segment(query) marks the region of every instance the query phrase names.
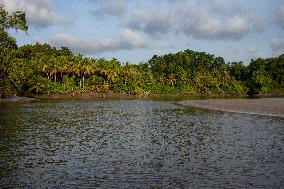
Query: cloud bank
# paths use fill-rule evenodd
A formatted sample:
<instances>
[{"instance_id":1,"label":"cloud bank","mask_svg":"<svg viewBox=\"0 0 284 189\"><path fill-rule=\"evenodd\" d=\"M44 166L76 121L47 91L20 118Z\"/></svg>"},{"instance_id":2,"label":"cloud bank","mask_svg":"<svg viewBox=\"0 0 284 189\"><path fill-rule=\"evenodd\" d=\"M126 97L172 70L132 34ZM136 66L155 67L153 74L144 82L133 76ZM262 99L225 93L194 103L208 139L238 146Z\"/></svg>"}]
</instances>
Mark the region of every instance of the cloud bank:
<instances>
[{"instance_id":1,"label":"cloud bank","mask_svg":"<svg viewBox=\"0 0 284 189\"><path fill-rule=\"evenodd\" d=\"M249 30L248 24L246 20L238 16L233 16L222 19L215 17L211 15L203 9L197 6L188 5L188 6L179 7L179 14L183 15L181 17L179 30L186 35L191 36L198 39L239 39L243 37L248 34Z\"/></svg>"},{"instance_id":2,"label":"cloud bank","mask_svg":"<svg viewBox=\"0 0 284 189\"><path fill-rule=\"evenodd\" d=\"M213 40L219 40L226 39L237 40L241 39L253 31L262 32L265 28L265 17L258 15L251 17L241 15L250 12L248 7L241 5L232 8L228 8L223 6L218 6L213 9L205 9L205 8L193 3L187 3L184 1L175 2L167 1L172 6L168 9L147 10L134 11L124 26L132 30L145 33L146 34L157 39L161 39L167 35L165 34L175 34L182 33L189 37L192 37L196 39Z\"/></svg>"},{"instance_id":3,"label":"cloud bank","mask_svg":"<svg viewBox=\"0 0 284 189\"><path fill-rule=\"evenodd\" d=\"M4 5L6 10L9 12L12 12L20 10L25 12L28 24L38 28L45 28L50 25L62 25L60 24L66 25L70 24L70 20L61 17L56 14L51 5L51 0L0 0L0 3Z\"/></svg>"},{"instance_id":4,"label":"cloud bank","mask_svg":"<svg viewBox=\"0 0 284 189\"><path fill-rule=\"evenodd\" d=\"M65 33L57 33L50 37L50 42L57 47L66 46L78 53L89 54L96 54L111 51L123 50L128 49L134 49L145 48L148 46L147 45L143 39L136 33L130 30L126 29L120 33L120 34L118 39L102 38L104 39L96 38L84 38L77 36L70 35Z\"/></svg>"},{"instance_id":5,"label":"cloud bank","mask_svg":"<svg viewBox=\"0 0 284 189\"><path fill-rule=\"evenodd\" d=\"M127 12L127 6L124 0L102 0L101 2L100 0L101 6L94 11L94 15L97 16L101 17L110 16L120 16ZM97 3L99 4L98 1Z\"/></svg>"},{"instance_id":6,"label":"cloud bank","mask_svg":"<svg viewBox=\"0 0 284 189\"><path fill-rule=\"evenodd\" d=\"M282 27L283 30L284 28L284 5L282 5L281 7L280 5L277 15L277 21L280 27Z\"/></svg>"},{"instance_id":7,"label":"cloud bank","mask_svg":"<svg viewBox=\"0 0 284 189\"><path fill-rule=\"evenodd\" d=\"M164 35L170 32L170 31L173 26L174 22L173 15L168 12L164 11L135 11L132 17L128 23L125 25L129 28L130 28L134 30L141 31L153 37L159 38Z\"/></svg>"},{"instance_id":8,"label":"cloud bank","mask_svg":"<svg viewBox=\"0 0 284 189\"><path fill-rule=\"evenodd\" d=\"M271 44L271 48L274 53L282 53L283 55L284 51L284 38L280 39L281 38L273 38Z\"/></svg>"},{"instance_id":9,"label":"cloud bank","mask_svg":"<svg viewBox=\"0 0 284 189\"><path fill-rule=\"evenodd\" d=\"M261 51L264 56L279 54L283 54L284 4L279 0L263 1L253 0L249 1L219 0L165 0L161 1L145 0L86 0L82 1L58 0L0 0L9 12L20 10L26 11L27 20L30 27L29 36L23 36L19 31L18 38L19 44L38 42L49 42L57 46L68 46L76 52L87 55L102 53L107 56L107 51L121 57L126 56L135 59L143 59L149 55L175 51L188 48L196 50L205 51L227 57L232 57L236 60L240 57L246 57L246 61L255 56L259 56ZM240 49L239 55L233 51L232 47ZM147 48L140 54L133 50Z\"/></svg>"}]
</instances>

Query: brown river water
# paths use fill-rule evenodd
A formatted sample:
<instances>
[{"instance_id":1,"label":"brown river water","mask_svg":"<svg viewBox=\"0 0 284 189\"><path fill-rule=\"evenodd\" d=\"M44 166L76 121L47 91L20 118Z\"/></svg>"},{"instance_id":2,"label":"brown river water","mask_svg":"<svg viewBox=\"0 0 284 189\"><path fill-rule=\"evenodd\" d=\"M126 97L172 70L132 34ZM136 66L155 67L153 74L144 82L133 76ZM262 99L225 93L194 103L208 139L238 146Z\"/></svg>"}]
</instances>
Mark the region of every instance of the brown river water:
<instances>
[{"instance_id":1,"label":"brown river water","mask_svg":"<svg viewBox=\"0 0 284 189\"><path fill-rule=\"evenodd\" d=\"M12 102L0 104L0 188L284 188L284 118L223 112L186 107L177 104L173 101L159 100L57 100L41 100L24 104Z\"/></svg>"}]
</instances>

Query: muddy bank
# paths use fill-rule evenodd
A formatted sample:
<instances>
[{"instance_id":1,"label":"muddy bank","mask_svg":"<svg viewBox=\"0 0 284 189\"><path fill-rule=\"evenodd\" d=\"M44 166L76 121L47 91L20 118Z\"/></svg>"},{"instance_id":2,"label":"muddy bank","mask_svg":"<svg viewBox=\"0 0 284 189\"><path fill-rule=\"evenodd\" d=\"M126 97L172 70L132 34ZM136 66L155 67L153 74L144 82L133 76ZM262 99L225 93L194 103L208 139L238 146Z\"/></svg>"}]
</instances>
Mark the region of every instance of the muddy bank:
<instances>
[{"instance_id":1,"label":"muddy bank","mask_svg":"<svg viewBox=\"0 0 284 189\"><path fill-rule=\"evenodd\" d=\"M124 98L122 99L129 98L131 99L136 98L145 98L158 97L156 98L163 97L198 97L202 98L227 97L249 97L249 95L245 94L238 94L234 95L230 94L200 94L196 93L192 94L184 93L142 93L138 94L130 93L118 93L114 92L102 93L87 91L85 92L72 92L63 94L59 93L36 95L33 97L38 98ZM284 94L272 93L270 94L260 94L254 96L256 97L284 97Z\"/></svg>"},{"instance_id":2,"label":"muddy bank","mask_svg":"<svg viewBox=\"0 0 284 189\"><path fill-rule=\"evenodd\" d=\"M284 98L261 98L257 99L218 99L196 100L188 100L179 102L179 104L194 107L210 109L232 112L247 113L251 114L266 115L284 117Z\"/></svg>"},{"instance_id":3,"label":"muddy bank","mask_svg":"<svg viewBox=\"0 0 284 189\"><path fill-rule=\"evenodd\" d=\"M243 94L232 95L230 94L200 94L196 93L192 94L184 93L141 93L137 94L133 93L121 93L111 92L103 93L88 91L82 92L57 93L34 95L30 94L26 96L17 96L13 95L1 97L0 102L19 102L17 101L28 102L37 99L93 99L146 99L144 98L151 99L169 99L178 101L190 99L200 99L223 98L249 98L249 95ZM284 97L284 94L274 93L269 94L263 94L255 95L256 98L263 97Z\"/></svg>"},{"instance_id":4,"label":"muddy bank","mask_svg":"<svg viewBox=\"0 0 284 189\"><path fill-rule=\"evenodd\" d=\"M49 98L47 99L58 98L76 98L83 99L100 98L120 98L127 99L140 98L144 98L148 96L148 94L140 94L122 93L105 93L87 92L77 92L79 93L73 92L75 93L68 93L62 94L58 93L48 94L39 95L35 96L35 98L42 99Z\"/></svg>"},{"instance_id":5,"label":"muddy bank","mask_svg":"<svg viewBox=\"0 0 284 189\"><path fill-rule=\"evenodd\" d=\"M11 96L11 97L4 98L0 98L0 103L13 102L24 103L31 102L37 100L36 98L24 97L15 96Z\"/></svg>"}]
</instances>

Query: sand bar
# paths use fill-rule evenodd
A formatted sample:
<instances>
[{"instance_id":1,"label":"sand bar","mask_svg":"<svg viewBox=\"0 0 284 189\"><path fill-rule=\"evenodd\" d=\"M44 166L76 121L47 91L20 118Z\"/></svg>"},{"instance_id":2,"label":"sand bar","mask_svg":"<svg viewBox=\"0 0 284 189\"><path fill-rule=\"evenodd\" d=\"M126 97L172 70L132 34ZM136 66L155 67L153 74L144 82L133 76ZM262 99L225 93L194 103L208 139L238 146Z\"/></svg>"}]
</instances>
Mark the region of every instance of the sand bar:
<instances>
[{"instance_id":1,"label":"sand bar","mask_svg":"<svg viewBox=\"0 0 284 189\"><path fill-rule=\"evenodd\" d=\"M218 99L196 100L188 100L179 102L179 105L180 104L193 107L195 107L218 110L232 112L245 113L263 115L275 116L284 117L284 98L262 98L258 99Z\"/></svg>"}]
</instances>

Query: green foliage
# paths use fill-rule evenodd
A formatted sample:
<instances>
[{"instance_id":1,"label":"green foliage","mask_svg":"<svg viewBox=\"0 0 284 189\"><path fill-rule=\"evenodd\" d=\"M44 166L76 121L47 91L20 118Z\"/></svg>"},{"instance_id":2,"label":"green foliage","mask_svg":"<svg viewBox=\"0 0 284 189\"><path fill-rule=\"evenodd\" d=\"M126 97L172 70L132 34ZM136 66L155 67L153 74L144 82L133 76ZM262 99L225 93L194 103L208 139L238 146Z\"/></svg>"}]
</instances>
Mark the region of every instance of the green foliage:
<instances>
[{"instance_id":1,"label":"green foliage","mask_svg":"<svg viewBox=\"0 0 284 189\"><path fill-rule=\"evenodd\" d=\"M25 16L23 12L18 11L9 15L0 4L0 95L12 93L25 95L29 93L36 94L64 93L85 91L104 92L113 92L137 94L144 93L176 93L199 94L231 94L260 93L283 92L284 84L284 55L274 58L252 60L247 67L241 62L225 63L224 59L204 52L198 52L190 50L186 50L175 54L170 53L165 55L159 56L155 55L147 62L143 62L137 65L127 63L123 65L116 59L107 60L102 58L101 59L89 58L74 54L68 47L62 47L58 49L47 44L24 45L18 48L15 39L6 31L11 28L27 31Z\"/></svg>"},{"instance_id":2,"label":"green foliage","mask_svg":"<svg viewBox=\"0 0 284 189\"><path fill-rule=\"evenodd\" d=\"M0 4L0 29L5 30L12 28L18 30L18 29L20 30L27 31L28 29L28 27L26 23L25 14L24 12L20 11L13 12L13 13L9 15L5 10L3 5Z\"/></svg>"},{"instance_id":3,"label":"green foliage","mask_svg":"<svg viewBox=\"0 0 284 189\"><path fill-rule=\"evenodd\" d=\"M198 93L202 94L206 94L210 93L210 89L217 93L218 89L218 86L217 79L213 77L211 73L207 71L201 71L197 72L193 80L196 87Z\"/></svg>"},{"instance_id":4,"label":"green foliage","mask_svg":"<svg viewBox=\"0 0 284 189\"><path fill-rule=\"evenodd\" d=\"M37 44L33 45L27 45L17 49L7 70L7 73L5 90L11 93L25 94L62 93L85 91L104 92L113 92L137 94L144 93L176 93L199 94L243 94L252 90L263 93L267 93L280 91L283 86L283 79L281 74L283 71L283 64L282 59L278 58L261 60L261 63L253 61L248 67L240 63L224 64L222 60L219 56L216 61L213 55L205 55L211 57L209 63L201 62L202 66L198 65L195 60L188 57L172 63L166 61L162 64L171 65L163 67L160 60L161 58L157 56L148 63L142 63L138 65L127 64L123 66L115 59L110 60L102 59L87 58L71 53L65 48L57 49L47 44ZM185 51L180 53L169 55L173 58L166 57L173 62L176 54L179 58L184 53L193 53L193 51ZM278 71L271 70L271 64L275 64L278 68ZM201 55L197 51L195 54ZM63 54L62 49L66 50ZM163 69L155 69L158 67Z\"/></svg>"},{"instance_id":5,"label":"green foliage","mask_svg":"<svg viewBox=\"0 0 284 189\"><path fill-rule=\"evenodd\" d=\"M235 95L246 94L248 92L248 88L244 85L242 81L238 81L233 78L232 77L228 86L225 91L225 93Z\"/></svg>"},{"instance_id":6,"label":"green foliage","mask_svg":"<svg viewBox=\"0 0 284 189\"><path fill-rule=\"evenodd\" d=\"M248 76L249 80L247 80L247 84L249 88L250 91L255 92L266 93L277 92L277 89L280 89L284 87L284 60L283 55L278 56L280 57L264 59L259 58L255 60L252 60L249 66L248 67Z\"/></svg>"},{"instance_id":7,"label":"green foliage","mask_svg":"<svg viewBox=\"0 0 284 189\"><path fill-rule=\"evenodd\" d=\"M17 48L16 41L12 36L10 36L7 30L9 29L13 29L27 31L28 29L27 25L26 24L25 13L20 11L13 12L9 16L8 12L5 11L4 6L0 4L0 89L1 93L0 95L4 95L6 93L10 93L15 91L13 86L9 84L13 81L13 85L18 85L12 80L10 80L10 76L9 76L8 72L14 53ZM21 88L19 85L17 90L21 90Z\"/></svg>"}]
</instances>

